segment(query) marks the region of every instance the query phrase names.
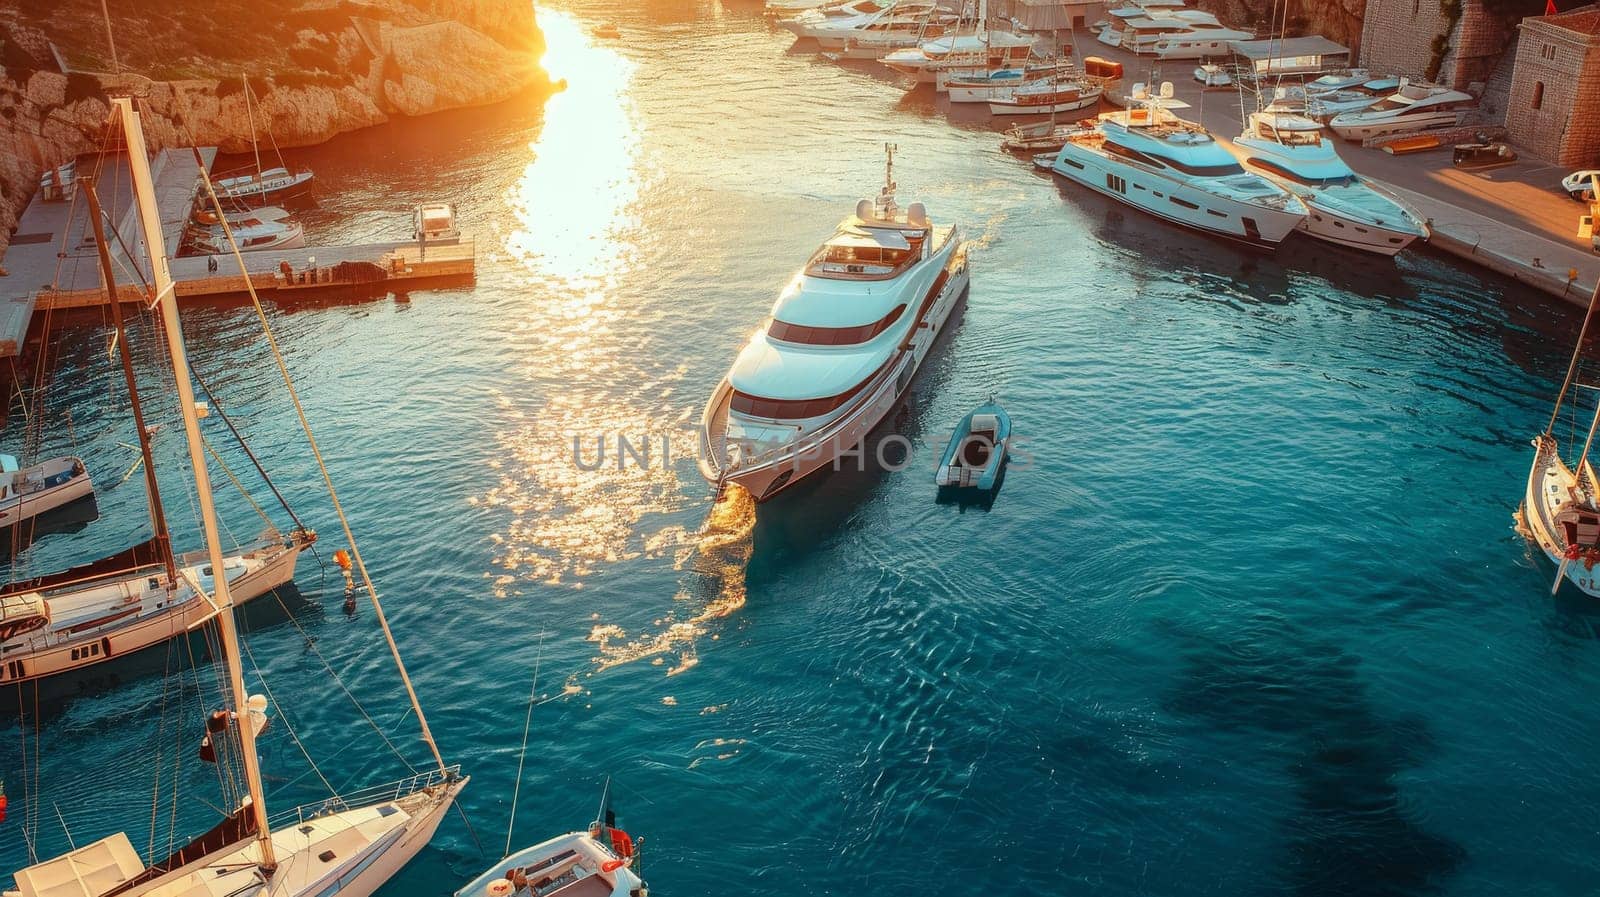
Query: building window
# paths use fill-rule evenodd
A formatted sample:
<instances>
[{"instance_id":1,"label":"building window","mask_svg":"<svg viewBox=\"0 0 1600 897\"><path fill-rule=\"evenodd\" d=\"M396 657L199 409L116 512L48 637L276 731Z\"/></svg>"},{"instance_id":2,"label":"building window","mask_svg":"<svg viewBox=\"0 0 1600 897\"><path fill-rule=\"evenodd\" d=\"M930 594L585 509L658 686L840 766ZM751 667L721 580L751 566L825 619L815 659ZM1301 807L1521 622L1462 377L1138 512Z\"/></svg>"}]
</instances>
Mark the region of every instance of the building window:
<instances>
[{"instance_id":1,"label":"building window","mask_svg":"<svg viewBox=\"0 0 1600 897\"><path fill-rule=\"evenodd\" d=\"M1543 82L1534 82L1531 104L1531 108L1538 111L1542 106L1542 102L1545 86Z\"/></svg>"}]
</instances>

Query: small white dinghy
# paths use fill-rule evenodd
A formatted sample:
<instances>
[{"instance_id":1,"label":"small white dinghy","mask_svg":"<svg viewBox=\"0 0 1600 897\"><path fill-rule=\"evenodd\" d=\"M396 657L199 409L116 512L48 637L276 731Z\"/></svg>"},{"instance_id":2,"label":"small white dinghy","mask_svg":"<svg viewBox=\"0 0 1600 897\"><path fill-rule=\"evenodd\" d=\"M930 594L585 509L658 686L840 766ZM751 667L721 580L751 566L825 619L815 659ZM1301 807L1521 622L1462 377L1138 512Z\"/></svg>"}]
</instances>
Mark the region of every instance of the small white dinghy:
<instances>
[{"instance_id":1,"label":"small white dinghy","mask_svg":"<svg viewBox=\"0 0 1600 897\"><path fill-rule=\"evenodd\" d=\"M512 819L508 827L506 855L499 863L455 893L455 897L648 897L648 887L639 874L640 852L645 838L635 839L616 826L616 817L609 804L609 778L606 783L597 817L586 832L571 832L510 854L521 771L512 797ZM537 677L530 702L523 747L524 757L533 708L537 703Z\"/></svg>"},{"instance_id":2,"label":"small white dinghy","mask_svg":"<svg viewBox=\"0 0 1600 897\"><path fill-rule=\"evenodd\" d=\"M1220 65L1207 63L1199 66L1193 72L1194 79L1208 89L1229 87L1233 85L1233 80L1230 74Z\"/></svg>"},{"instance_id":3,"label":"small white dinghy","mask_svg":"<svg viewBox=\"0 0 1600 897\"><path fill-rule=\"evenodd\" d=\"M24 468L20 467L17 457L0 453L0 540L8 544L16 526L93 494L94 486L82 459L69 456L58 457Z\"/></svg>"}]
</instances>

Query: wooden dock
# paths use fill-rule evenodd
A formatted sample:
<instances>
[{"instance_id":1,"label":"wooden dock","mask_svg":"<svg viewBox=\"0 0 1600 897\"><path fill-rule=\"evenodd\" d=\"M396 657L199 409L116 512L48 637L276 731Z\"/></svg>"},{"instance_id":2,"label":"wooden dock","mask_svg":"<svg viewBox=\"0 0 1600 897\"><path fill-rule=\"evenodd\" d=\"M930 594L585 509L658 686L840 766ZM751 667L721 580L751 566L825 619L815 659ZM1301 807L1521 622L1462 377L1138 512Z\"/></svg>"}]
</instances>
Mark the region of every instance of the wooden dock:
<instances>
[{"instance_id":1,"label":"wooden dock","mask_svg":"<svg viewBox=\"0 0 1600 897\"><path fill-rule=\"evenodd\" d=\"M266 298L303 298L353 289L400 290L423 282L469 280L475 275L476 245L467 237L458 242L421 245L414 241L244 252L246 274L232 255L216 255L218 271L210 271L207 257L170 258L170 269L178 298L232 296L247 292L247 283ZM91 307L104 304L107 299L83 196L52 202L37 194L24 212L2 263L5 275L0 277L0 359L20 354L35 311ZM96 190L112 224L111 252L118 271L117 292L123 302L139 302L148 270L125 156L85 157L78 160L77 174L88 178L99 161ZM169 257L177 248L198 185L199 169L193 150L186 148L158 152L152 164L159 216ZM200 150L200 163L210 168L216 157L215 147Z\"/></svg>"}]
</instances>

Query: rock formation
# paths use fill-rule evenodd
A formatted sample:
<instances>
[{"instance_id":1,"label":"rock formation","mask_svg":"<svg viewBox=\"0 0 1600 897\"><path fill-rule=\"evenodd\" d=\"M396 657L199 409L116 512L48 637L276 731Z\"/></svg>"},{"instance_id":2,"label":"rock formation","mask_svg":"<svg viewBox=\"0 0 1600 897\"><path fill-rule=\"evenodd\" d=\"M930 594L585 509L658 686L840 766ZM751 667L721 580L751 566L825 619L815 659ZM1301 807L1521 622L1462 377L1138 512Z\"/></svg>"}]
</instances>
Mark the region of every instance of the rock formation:
<instances>
[{"instance_id":1,"label":"rock formation","mask_svg":"<svg viewBox=\"0 0 1600 897\"><path fill-rule=\"evenodd\" d=\"M153 148L187 145L219 145L227 153L247 150L251 132L241 72L249 75L257 128L268 127L279 146L307 145L390 119L500 101L523 91L551 86L537 62L544 45L530 0L387 0L310 4L285 12L280 6L258 24L239 20L238 5L205 0L181 0L182 19L169 18L171 34L148 8L112 2L111 16L118 29L120 74L110 74L109 50L85 45L105 38L99 4L72 3L54 19L72 22L75 27L52 34L49 22L0 13L0 250L4 246L44 170L98 148L109 113L109 94L131 94L143 99L147 137ZM256 32L231 41L226 28Z\"/></svg>"}]
</instances>

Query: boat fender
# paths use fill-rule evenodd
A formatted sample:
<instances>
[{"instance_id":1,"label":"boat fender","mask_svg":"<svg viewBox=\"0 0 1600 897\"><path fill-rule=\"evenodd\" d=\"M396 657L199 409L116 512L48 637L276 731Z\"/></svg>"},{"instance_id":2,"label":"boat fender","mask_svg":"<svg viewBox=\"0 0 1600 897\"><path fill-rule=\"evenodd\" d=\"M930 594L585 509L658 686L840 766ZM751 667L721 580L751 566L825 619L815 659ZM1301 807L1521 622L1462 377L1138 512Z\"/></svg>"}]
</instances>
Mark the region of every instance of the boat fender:
<instances>
[{"instance_id":1,"label":"boat fender","mask_svg":"<svg viewBox=\"0 0 1600 897\"><path fill-rule=\"evenodd\" d=\"M1569 544L1565 552L1565 559L1571 561L1580 559L1582 555L1582 550L1580 546L1575 543Z\"/></svg>"},{"instance_id":2,"label":"boat fender","mask_svg":"<svg viewBox=\"0 0 1600 897\"><path fill-rule=\"evenodd\" d=\"M611 873L621 868L626 865L626 861L621 859L611 859L602 864L601 870L606 873Z\"/></svg>"},{"instance_id":3,"label":"boat fender","mask_svg":"<svg viewBox=\"0 0 1600 897\"><path fill-rule=\"evenodd\" d=\"M484 893L485 897L509 897L516 892L516 888L510 880L503 878L490 882L485 888Z\"/></svg>"}]
</instances>

